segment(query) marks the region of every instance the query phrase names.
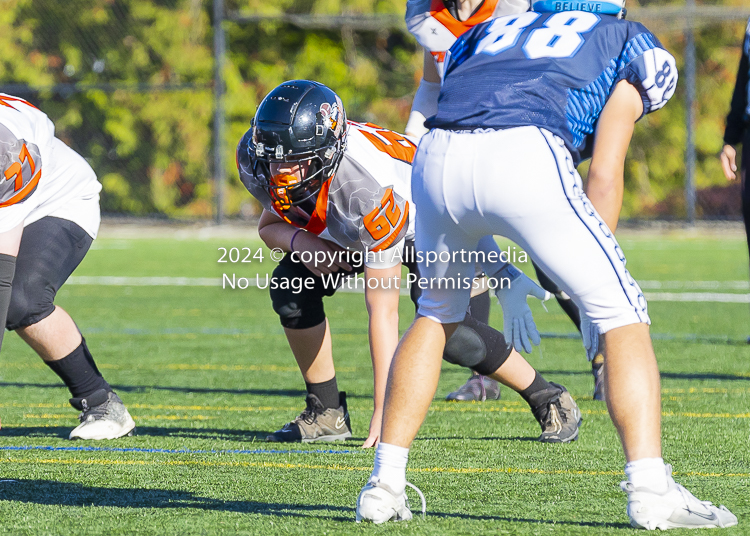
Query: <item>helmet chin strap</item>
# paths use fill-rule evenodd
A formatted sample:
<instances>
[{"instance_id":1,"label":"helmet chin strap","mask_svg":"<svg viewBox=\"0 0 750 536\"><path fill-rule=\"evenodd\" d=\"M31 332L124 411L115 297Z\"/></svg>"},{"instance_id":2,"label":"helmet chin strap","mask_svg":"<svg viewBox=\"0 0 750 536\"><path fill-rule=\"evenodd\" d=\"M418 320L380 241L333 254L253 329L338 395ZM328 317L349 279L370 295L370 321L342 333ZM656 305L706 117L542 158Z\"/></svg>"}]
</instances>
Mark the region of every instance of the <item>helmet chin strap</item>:
<instances>
[{"instance_id":1,"label":"helmet chin strap","mask_svg":"<svg viewBox=\"0 0 750 536\"><path fill-rule=\"evenodd\" d=\"M457 20L458 20L458 0L443 0L443 2L446 8L453 17Z\"/></svg>"},{"instance_id":2,"label":"helmet chin strap","mask_svg":"<svg viewBox=\"0 0 750 536\"><path fill-rule=\"evenodd\" d=\"M459 9L461 0L443 0L444 5L451 15L458 21L462 21L459 15ZM474 15L482 6L485 0L481 0L471 14L467 19Z\"/></svg>"}]
</instances>

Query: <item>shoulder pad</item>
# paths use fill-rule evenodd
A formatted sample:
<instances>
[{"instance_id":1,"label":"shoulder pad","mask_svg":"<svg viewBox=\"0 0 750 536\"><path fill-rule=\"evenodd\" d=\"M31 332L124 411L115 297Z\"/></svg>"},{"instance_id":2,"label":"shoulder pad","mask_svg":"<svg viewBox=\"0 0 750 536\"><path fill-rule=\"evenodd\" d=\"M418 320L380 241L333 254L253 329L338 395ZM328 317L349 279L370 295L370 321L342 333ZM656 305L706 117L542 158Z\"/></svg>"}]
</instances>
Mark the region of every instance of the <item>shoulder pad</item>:
<instances>
[{"instance_id":1,"label":"shoulder pad","mask_svg":"<svg viewBox=\"0 0 750 536\"><path fill-rule=\"evenodd\" d=\"M39 149L36 145L17 138L9 129L0 124L0 170L2 174L0 178L0 207L6 207L23 201L34 192L41 177L42 171L42 161Z\"/></svg>"},{"instance_id":2,"label":"shoulder pad","mask_svg":"<svg viewBox=\"0 0 750 536\"><path fill-rule=\"evenodd\" d=\"M644 115L663 107L674 94L678 78L678 74L675 59L668 51L663 48L656 37L639 24L634 24L635 28L644 29L628 41L623 50L620 60L622 67L618 79L625 79L640 91L644 103Z\"/></svg>"}]
</instances>

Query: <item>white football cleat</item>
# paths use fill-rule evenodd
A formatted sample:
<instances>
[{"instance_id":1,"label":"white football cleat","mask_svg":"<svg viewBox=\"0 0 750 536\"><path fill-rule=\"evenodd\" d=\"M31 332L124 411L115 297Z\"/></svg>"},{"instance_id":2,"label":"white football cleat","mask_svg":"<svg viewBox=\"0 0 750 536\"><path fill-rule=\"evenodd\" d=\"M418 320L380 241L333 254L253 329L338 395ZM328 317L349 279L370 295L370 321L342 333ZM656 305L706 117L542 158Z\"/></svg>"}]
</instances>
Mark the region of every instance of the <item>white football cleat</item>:
<instances>
[{"instance_id":1,"label":"white football cleat","mask_svg":"<svg viewBox=\"0 0 750 536\"><path fill-rule=\"evenodd\" d=\"M627 512L632 526L648 530L682 528L724 528L737 525L738 518L722 505L718 507L714 505L709 501L700 501L685 488L671 478L671 466L667 464L666 468L669 479L669 488L665 493L661 494L653 492L645 488L635 488L630 481L623 481L620 488L628 494L628 501Z\"/></svg>"},{"instance_id":2,"label":"white football cleat","mask_svg":"<svg viewBox=\"0 0 750 536\"><path fill-rule=\"evenodd\" d=\"M70 432L69 439L98 440L113 439L128 435L134 435L135 423L120 398L113 392L100 389L88 397L70 399L71 405L82 411L79 417L81 424Z\"/></svg>"},{"instance_id":3,"label":"white football cleat","mask_svg":"<svg viewBox=\"0 0 750 536\"><path fill-rule=\"evenodd\" d=\"M389 521L407 521L412 519L412 513L409 506L409 502L405 492L397 496L390 487L382 483L377 479L371 478L362 489L357 500L356 515L356 523L364 521L379 524ZM422 505L422 514L424 518L426 510L426 503L423 493L416 487L407 481L406 485L416 490L420 497Z\"/></svg>"}]
</instances>

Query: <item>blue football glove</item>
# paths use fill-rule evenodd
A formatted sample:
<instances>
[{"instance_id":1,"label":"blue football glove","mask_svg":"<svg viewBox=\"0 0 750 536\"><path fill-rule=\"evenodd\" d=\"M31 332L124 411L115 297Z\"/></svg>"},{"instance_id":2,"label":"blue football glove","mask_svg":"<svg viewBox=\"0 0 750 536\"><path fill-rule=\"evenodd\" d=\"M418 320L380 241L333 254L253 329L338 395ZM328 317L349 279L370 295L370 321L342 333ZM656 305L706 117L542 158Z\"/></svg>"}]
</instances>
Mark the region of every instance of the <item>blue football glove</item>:
<instances>
[{"instance_id":1,"label":"blue football glove","mask_svg":"<svg viewBox=\"0 0 750 536\"><path fill-rule=\"evenodd\" d=\"M546 302L552 295L543 289L523 273L511 264L507 264L493 276L499 283L501 278L510 278L510 285L506 283L505 288L500 288L499 284L495 291L499 303L503 309L504 325L504 334L507 344L512 346L519 352L532 353L532 344L539 345L541 341L540 335L535 324L531 311L527 303L527 297L532 296Z\"/></svg>"}]
</instances>

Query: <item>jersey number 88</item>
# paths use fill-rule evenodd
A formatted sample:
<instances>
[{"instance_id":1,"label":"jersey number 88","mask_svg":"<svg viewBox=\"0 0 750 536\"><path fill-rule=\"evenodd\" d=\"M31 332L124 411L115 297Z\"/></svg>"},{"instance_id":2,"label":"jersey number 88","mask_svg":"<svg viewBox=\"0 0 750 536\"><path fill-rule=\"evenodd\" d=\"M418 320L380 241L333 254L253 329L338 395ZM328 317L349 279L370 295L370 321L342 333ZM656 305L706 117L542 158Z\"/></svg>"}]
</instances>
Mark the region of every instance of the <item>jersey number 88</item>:
<instances>
[{"instance_id":1,"label":"jersey number 88","mask_svg":"<svg viewBox=\"0 0 750 536\"><path fill-rule=\"evenodd\" d=\"M585 12L562 12L552 16L544 22L544 27L532 30L522 48L527 58L534 59L551 57L558 58L572 57L580 48L584 41L582 34L591 30L602 20L596 14ZM519 16L510 16L497 19L487 28L488 35L481 40L477 46L475 54L483 53L490 55L496 55L515 46L522 32L538 18L541 14L527 11Z\"/></svg>"}]
</instances>

